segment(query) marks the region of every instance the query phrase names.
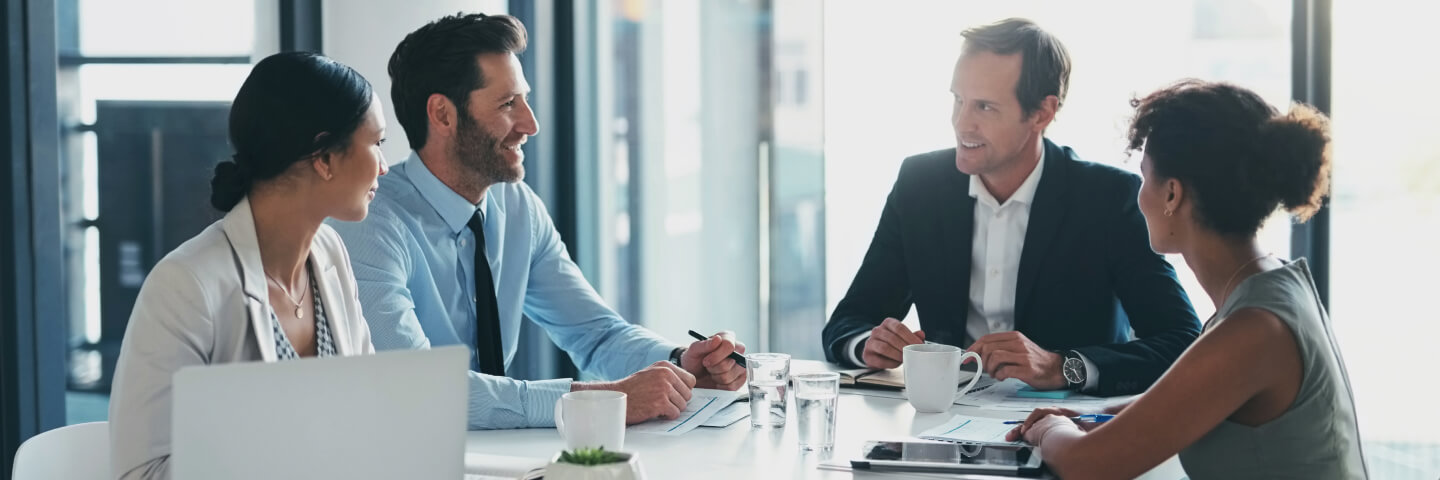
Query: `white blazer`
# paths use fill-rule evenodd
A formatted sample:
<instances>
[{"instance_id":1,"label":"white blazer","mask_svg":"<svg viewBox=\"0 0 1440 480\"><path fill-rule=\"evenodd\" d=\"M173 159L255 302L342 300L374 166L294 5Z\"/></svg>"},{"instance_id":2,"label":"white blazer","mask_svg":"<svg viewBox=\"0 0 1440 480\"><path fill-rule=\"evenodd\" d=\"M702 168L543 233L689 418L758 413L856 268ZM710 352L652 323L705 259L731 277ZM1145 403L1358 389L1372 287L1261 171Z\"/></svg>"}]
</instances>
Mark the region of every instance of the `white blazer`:
<instances>
[{"instance_id":1,"label":"white blazer","mask_svg":"<svg viewBox=\"0 0 1440 480\"><path fill-rule=\"evenodd\" d=\"M165 256L150 272L142 286L128 324L115 373L109 410L112 478L169 479L168 460L171 448L172 375L186 366L256 361L275 362L276 355L267 284L263 271L252 211L247 197L224 217ZM357 288L347 251L333 228L322 224L312 242L309 260L323 301L338 355L373 354L374 350L357 295Z\"/></svg>"}]
</instances>

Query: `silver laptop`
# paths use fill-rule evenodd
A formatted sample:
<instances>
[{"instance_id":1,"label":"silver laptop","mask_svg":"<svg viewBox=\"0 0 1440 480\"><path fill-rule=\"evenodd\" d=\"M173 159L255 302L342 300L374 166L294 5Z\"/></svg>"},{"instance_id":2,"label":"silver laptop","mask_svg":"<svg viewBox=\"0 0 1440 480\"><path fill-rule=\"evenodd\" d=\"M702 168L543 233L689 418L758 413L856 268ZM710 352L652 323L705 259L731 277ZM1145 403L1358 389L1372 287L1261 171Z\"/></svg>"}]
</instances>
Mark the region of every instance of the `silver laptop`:
<instances>
[{"instance_id":1,"label":"silver laptop","mask_svg":"<svg viewBox=\"0 0 1440 480\"><path fill-rule=\"evenodd\" d=\"M457 346L427 350L382 352L376 355L299 360L275 363L248 363L186 368L175 373L171 468L174 480L279 479L462 479L466 428L468 348Z\"/></svg>"}]
</instances>

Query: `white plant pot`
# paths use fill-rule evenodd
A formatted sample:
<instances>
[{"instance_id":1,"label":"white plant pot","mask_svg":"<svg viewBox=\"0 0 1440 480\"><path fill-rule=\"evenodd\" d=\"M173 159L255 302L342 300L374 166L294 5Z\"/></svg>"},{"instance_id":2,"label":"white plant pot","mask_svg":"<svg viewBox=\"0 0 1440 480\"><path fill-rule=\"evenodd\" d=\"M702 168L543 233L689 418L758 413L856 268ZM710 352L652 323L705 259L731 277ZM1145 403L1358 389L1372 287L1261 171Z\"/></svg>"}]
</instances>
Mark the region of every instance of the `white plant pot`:
<instances>
[{"instance_id":1,"label":"white plant pot","mask_svg":"<svg viewBox=\"0 0 1440 480\"><path fill-rule=\"evenodd\" d=\"M602 465L588 466L559 462L559 453L554 457L545 469L544 478L548 480L644 480L643 470L635 453L619 453L626 461Z\"/></svg>"}]
</instances>

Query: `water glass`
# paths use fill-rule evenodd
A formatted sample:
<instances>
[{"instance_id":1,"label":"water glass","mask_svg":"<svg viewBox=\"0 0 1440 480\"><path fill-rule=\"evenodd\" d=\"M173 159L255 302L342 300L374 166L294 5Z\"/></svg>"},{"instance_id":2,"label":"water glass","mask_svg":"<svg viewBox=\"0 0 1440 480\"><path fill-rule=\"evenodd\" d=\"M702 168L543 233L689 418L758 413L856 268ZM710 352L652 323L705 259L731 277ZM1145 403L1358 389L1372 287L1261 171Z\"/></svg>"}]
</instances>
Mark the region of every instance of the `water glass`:
<instances>
[{"instance_id":1,"label":"water glass","mask_svg":"<svg viewBox=\"0 0 1440 480\"><path fill-rule=\"evenodd\" d=\"M784 427L787 402L786 394L791 358L789 354L771 353L746 354L752 428Z\"/></svg>"},{"instance_id":2,"label":"water glass","mask_svg":"<svg viewBox=\"0 0 1440 480\"><path fill-rule=\"evenodd\" d=\"M802 450L823 450L833 448L835 440L836 412L839 390L839 374L834 372L799 373L793 377L797 410L799 417L799 443Z\"/></svg>"}]
</instances>

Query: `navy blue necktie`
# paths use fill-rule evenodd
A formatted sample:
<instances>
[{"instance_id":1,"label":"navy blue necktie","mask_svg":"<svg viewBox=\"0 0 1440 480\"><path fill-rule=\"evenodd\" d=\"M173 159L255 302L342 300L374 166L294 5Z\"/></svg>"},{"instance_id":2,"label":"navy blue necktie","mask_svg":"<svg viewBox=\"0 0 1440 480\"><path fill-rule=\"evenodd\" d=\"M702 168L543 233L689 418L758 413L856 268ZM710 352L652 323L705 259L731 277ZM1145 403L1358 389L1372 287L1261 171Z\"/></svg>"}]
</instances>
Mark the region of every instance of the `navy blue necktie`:
<instances>
[{"instance_id":1,"label":"navy blue necktie","mask_svg":"<svg viewBox=\"0 0 1440 480\"><path fill-rule=\"evenodd\" d=\"M474 297L476 304L476 354L481 373L496 376L505 376L505 370L501 340L501 331L497 300L495 294L496 290L492 273L490 269L486 252L486 244L481 213L477 210L467 224L476 238L474 264L476 292Z\"/></svg>"}]
</instances>

